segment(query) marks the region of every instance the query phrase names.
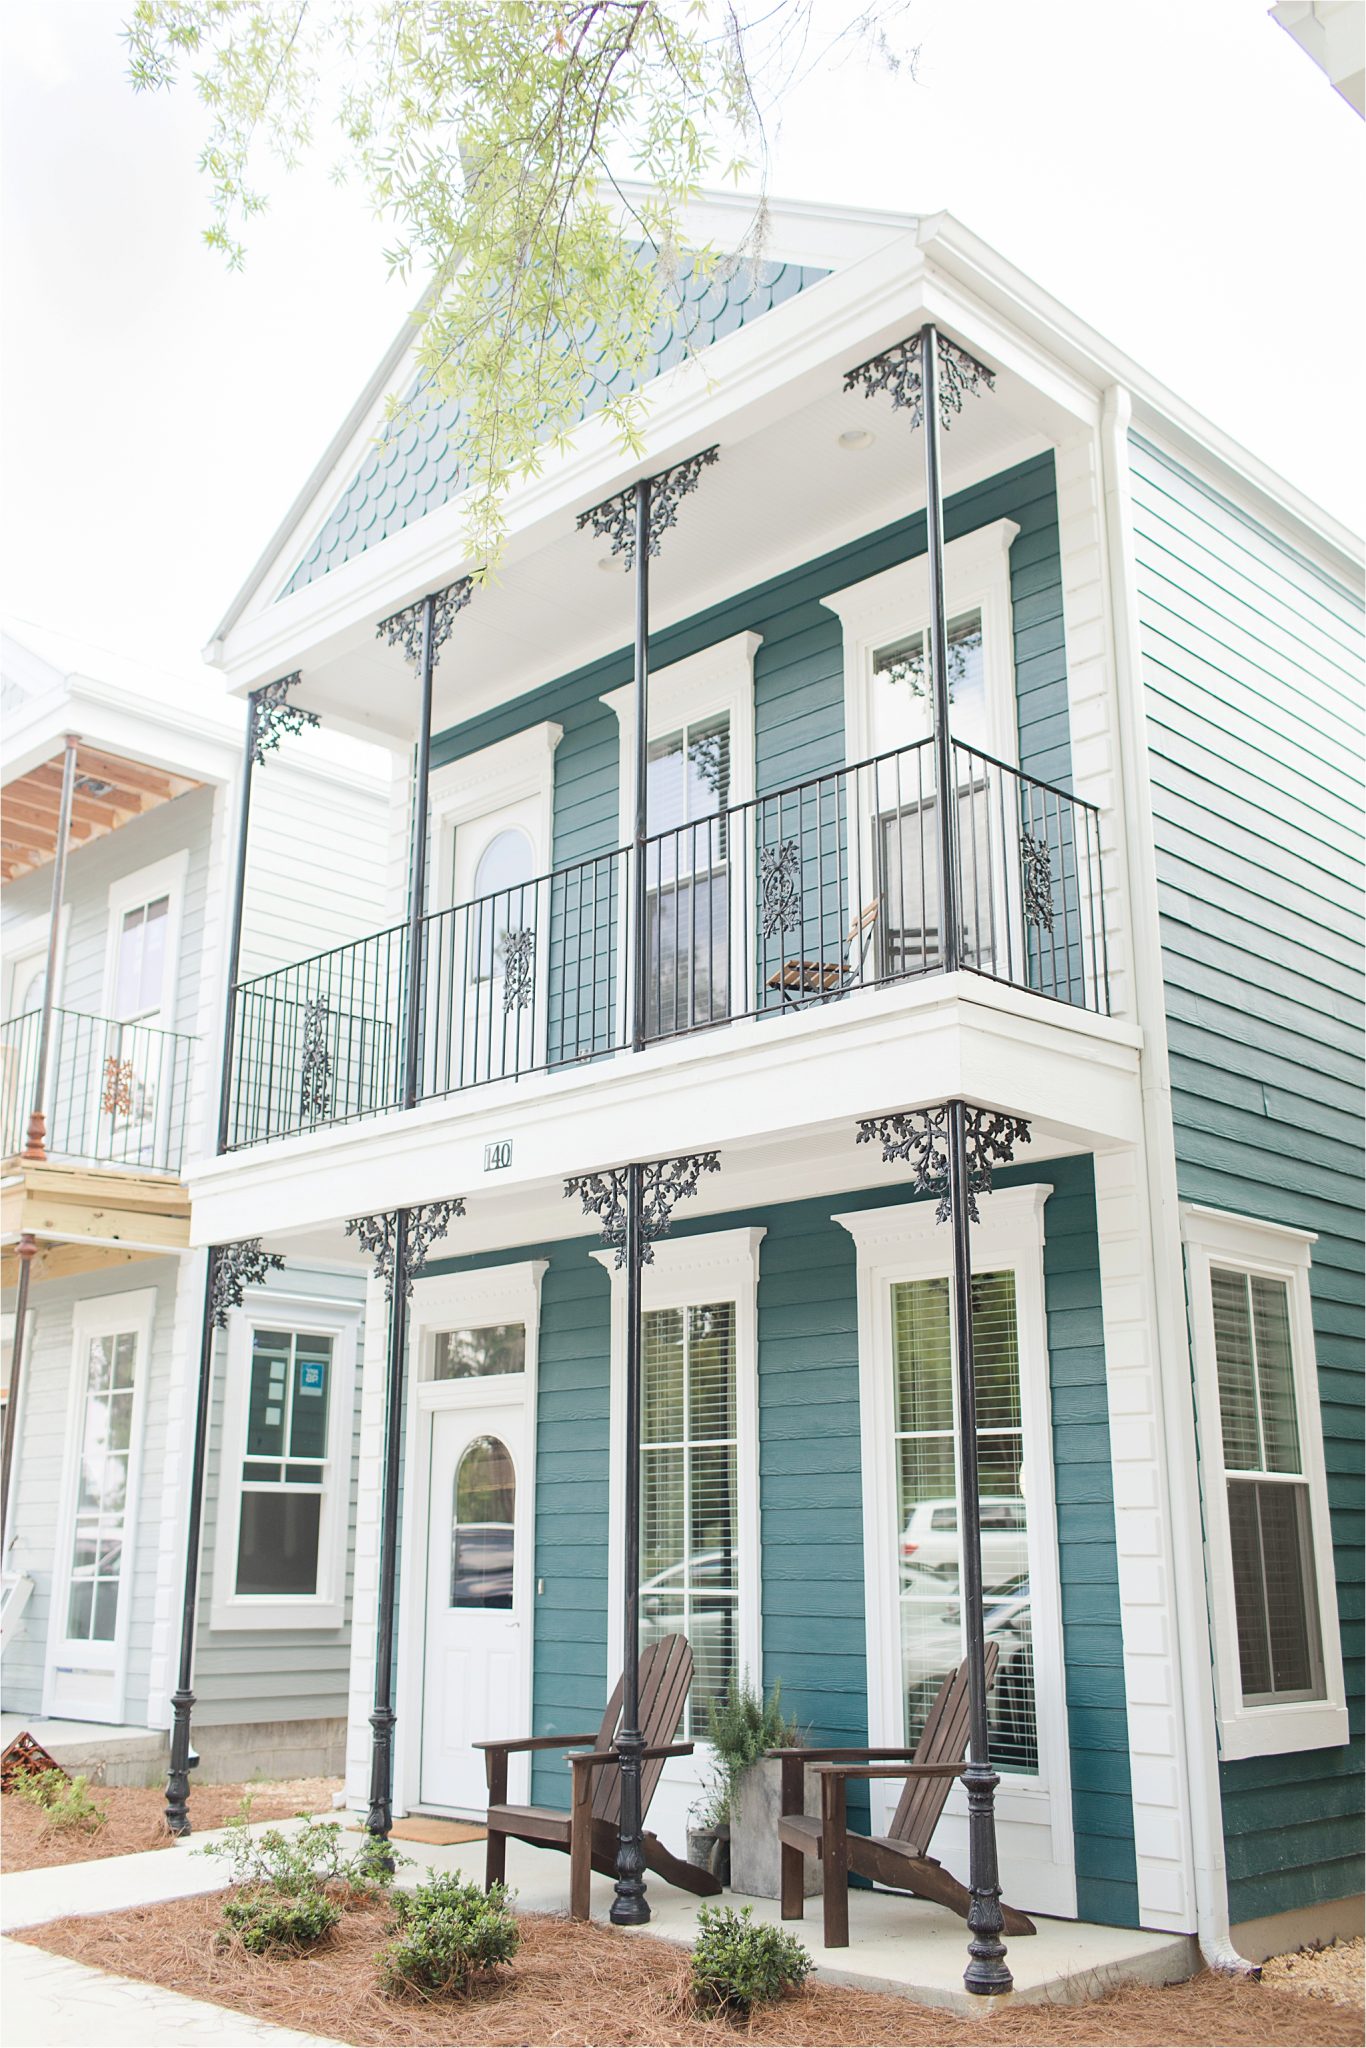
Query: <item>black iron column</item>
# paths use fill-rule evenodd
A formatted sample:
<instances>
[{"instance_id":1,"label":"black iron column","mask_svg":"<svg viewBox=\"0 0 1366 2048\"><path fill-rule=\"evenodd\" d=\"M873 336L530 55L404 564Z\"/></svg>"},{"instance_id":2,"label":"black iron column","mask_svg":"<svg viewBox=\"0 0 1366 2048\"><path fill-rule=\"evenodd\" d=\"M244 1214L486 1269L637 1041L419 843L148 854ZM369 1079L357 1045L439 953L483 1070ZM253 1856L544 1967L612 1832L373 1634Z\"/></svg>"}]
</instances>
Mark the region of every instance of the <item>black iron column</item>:
<instances>
[{"instance_id":1,"label":"black iron column","mask_svg":"<svg viewBox=\"0 0 1366 2048\"><path fill-rule=\"evenodd\" d=\"M565 1180L565 1198L579 1197L585 1213L599 1220L604 1244L616 1251L616 1267L626 1271L627 1296L624 1425L625 1440L622 1709L616 1744L620 1771L620 1805L615 1895L609 1917L618 1925L641 1925L650 1919L644 1876L641 1799L642 1735L639 1725L638 1663L639 1659L640 1454L642 1370L642 1267L653 1260L652 1242L666 1231L676 1202L694 1196L701 1174L719 1171L719 1156L713 1152L635 1164Z\"/></svg>"},{"instance_id":2,"label":"black iron column","mask_svg":"<svg viewBox=\"0 0 1366 2048\"><path fill-rule=\"evenodd\" d=\"M195 1421L192 1445L180 1645L177 1689L172 1696L172 1721L165 1812L167 1827L179 1837L192 1832L188 1813L189 1771L196 1760L191 1751L191 1712L195 1699L192 1688L204 1474L210 1421L213 1351L216 1331L226 1326L229 1311L241 1305L246 1286L260 1284L270 1270L282 1270L285 1262L281 1255L263 1252L259 1238L208 1249Z\"/></svg>"},{"instance_id":3,"label":"black iron column","mask_svg":"<svg viewBox=\"0 0 1366 2048\"><path fill-rule=\"evenodd\" d=\"M319 725L318 715L287 703L288 693L301 681L301 672L297 671L249 693L240 782L234 865L234 874L225 965L225 997L217 1141L218 1154L227 1151L231 1130L231 1122L237 979L239 969L247 863L253 765L260 765L286 734L296 734Z\"/></svg>"},{"instance_id":4,"label":"black iron column","mask_svg":"<svg viewBox=\"0 0 1366 2048\"><path fill-rule=\"evenodd\" d=\"M65 876L79 742L77 735L66 736L55 843L44 992L40 1015L33 1095L22 1159L35 1163L46 1161L46 1089Z\"/></svg>"},{"instance_id":5,"label":"black iron column","mask_svg":"<svg viewBox=\"0 0 1366 2048\"><path fill-rule=\"evenodd\" d=\"M1015 1120L985 1117L956 1099L940 1108L862 1123L859 1141L881 1138L885 1158L914 1158L920 1187L941 1192L939 1219L952 1222L952 1340L959 1408L959 1476L964 1626L969 1696L968 1760L964 1772L970 1815L970 1961L963 1980L968 1990L981 1995L1009 1991L1014 1983L1005 1961L994 1809L997 1776L990 1766L980 1522L979 1452L977 1439L970 1225L977 1215L974 1187L990 1185L990 1163L1009 1158L1012 1139L1028 1139L1027 1127ZM889 394L894 406L909 408L912 426L924 426L927 547L930 593L929 651L937 812L940 956L944 972L956 972L962 964L961 876L958 853L958 798L952 739L944 578L944 528L939 433L961 409L965 394L994 386L994 374L926 324L919 333L847 374L844 386ZM969 1161L969 1129L977 1149Z\"/></svg>"},{"instance_id":6,"label":"black iron column","mask_svg":"<svg viewBox=\"0 0 1366 2048\"><path fill-rule=\"evenodd\" d=\"M645 1888L641 1801L641 1749L638 1688L641 1345L641 1265L650 1258L646 1226L646 1175L660 1170L632 1164L606 1179L617 1188L622 1212L618 1263L624 1258L627 1272L626 1377L624 1413L625 1505L622 1711L617 1743L621 1766L616 1893L609 1917L618 1925L640 1925L651 1918ZM660 552L661 534L676 523L679 500L696 487L702 468L717 462L719 450L714 445L578 516L577 527L591 526L634 571L634 734L630 939L632 1050L644 1050L648 1035L649 901L647 856L649 728L648 681L649 631L649 559ZM582 1191L603 1176L567 1182L565 1192ZM657 1228L667 1227L667 1206Z\"/></svg>"},{"instance_id":7,"label":"black iron column","mask_svg":"<svg viewBox=\"0 0 1366 2048\"><path fill-rule=\"evenodd\" d=\"M462 1198L349 1220L345 1228L373 1258L376 1276L384 1280L389 1308L389 1337L386 1382L385 1429L381 1487L381 1531L373 1697L370 1801L366 1826L372 1836L388 1841L393 1819L394 1655L399 1503L408 1307L414 1280L420 1275L431 1247L453 1219L466 1213Z\"/></svg>"}]
</instances>

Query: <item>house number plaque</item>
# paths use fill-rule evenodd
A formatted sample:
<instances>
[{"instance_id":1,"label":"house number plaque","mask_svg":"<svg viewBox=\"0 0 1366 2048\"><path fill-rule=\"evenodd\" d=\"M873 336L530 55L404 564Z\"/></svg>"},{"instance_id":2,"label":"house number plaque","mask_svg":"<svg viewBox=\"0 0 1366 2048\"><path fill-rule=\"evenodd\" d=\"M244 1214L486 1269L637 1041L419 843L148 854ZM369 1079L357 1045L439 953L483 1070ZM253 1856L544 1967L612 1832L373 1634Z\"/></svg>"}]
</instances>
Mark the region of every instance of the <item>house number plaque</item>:
<instances>
[{"instance_id":1,"label":"house number plaque","mask_svg":"<svg viewBox=\"0 0 1366 2048\"><path fill-rule=\"evenodd\" d=\"M512 1162L512 1140L502 1140L486 1144L484 1148L484 1172L489 1172L509 1168Z\"/></svg>"}]
</instances>

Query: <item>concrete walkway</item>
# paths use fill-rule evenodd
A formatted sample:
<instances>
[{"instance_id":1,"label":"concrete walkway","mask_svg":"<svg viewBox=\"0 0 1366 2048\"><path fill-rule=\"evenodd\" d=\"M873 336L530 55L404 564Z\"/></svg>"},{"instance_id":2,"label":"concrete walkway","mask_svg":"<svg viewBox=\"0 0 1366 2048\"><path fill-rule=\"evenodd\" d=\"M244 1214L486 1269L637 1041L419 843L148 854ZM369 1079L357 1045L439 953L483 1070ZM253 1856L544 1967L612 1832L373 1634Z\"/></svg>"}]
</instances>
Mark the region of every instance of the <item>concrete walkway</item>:
<instances>
[{"instance_id":1,"label":"concrete walkway","mask_svg":"<svg viewBox=\"0 0 1366 2048\"><path fill-rule=\"evenodd\" d=\"M345 2048L343 2044L270 2024L154 1986L96 1970L15 1941L0 1939L0 1985L3 1991L5 2048L128 2048L238 2048Z\"/></svg>"}]
</instances>

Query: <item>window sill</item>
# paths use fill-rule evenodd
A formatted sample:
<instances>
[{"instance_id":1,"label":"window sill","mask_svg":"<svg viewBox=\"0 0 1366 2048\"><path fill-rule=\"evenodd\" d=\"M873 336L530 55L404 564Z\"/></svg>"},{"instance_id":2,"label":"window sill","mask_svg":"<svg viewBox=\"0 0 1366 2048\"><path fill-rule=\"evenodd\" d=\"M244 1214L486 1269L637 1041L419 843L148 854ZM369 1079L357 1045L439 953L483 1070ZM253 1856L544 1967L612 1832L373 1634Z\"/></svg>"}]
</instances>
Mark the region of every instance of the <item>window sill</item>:
<instances>
[{"instance_id":1,"label":"window sill","mask_svg":"<svg viewBox=\"0 0 1366 2048\"><path fill-rule=\"evenodd\" d=\"M209 1627L211 1632L279 1630L339 1630L345 1625L344 1604L339 1601L285 1596L273 1597L247 1597L214 1598L210 1604Z\"/></svg>"},{"instance_id":2,"label":"window sill","mask_svg":"<svg viewBox=\"0 0 1366 2048\"><path fill-rule=\"evenodd\" d=\"M1221 1762L1345 1746L1350 1740L1349 1718L1345 1708L1321 1702L1247 1709L1219 1722L1219 1746Z\"/></svg>"}]
</instances>

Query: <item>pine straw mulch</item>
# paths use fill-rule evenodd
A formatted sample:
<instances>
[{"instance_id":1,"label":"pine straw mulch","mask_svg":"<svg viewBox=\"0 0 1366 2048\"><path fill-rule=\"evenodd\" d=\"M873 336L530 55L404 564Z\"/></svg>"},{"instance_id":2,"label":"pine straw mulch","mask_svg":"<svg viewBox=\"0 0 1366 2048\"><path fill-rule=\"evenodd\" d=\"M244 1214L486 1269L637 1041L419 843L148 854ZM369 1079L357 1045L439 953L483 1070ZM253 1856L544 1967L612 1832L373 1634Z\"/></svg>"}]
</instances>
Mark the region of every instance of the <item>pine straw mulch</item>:
<instances>
[{"instance_id":1,"label":"pine straw mulch","mask_svg":"<svg viewBox=\"0 0 1366 2048\"><path fill-rule=\"evenodd\" d=\"M44 1810L13 1793L0 1794L0 1872L20 1871L106 1858L171 1846L173 1839L164 1824L165 1790L161 1788L91 1786L90 1797L108 1814L106 1822L96 1830L53 1826ZM296 1780L215 1785L192 1784L189 1815L196 1835L220 1827L241 1810L244 1798L249 1798L252 1821L282 1820L301 1812L331 1812L334 1793L342 1788L340 1778L310 1777Z\"/></svg>"},{"instance_id":2,"label":"pine straw mulch","mask_svg":"<svg viewBox=\"0 0 1366 2048\"><path fill-rule=\"evenodd\" d=\"M977 2022L894 1997L816 1984L755 2016L749 2027L691 2018L684 2003L688 1956L671 1944L598 1925L530 1915L521 1918L523 1944L513 1968L472 2000L422 2003L391 1999L378 1991L374 1963L389 1917L385 1905L354 1905L331 1940L313 1954L277 1960L248 1958L235 1941L220 1946L222 1893L103 1916L61 1919L14 1936L79 1962L150 1982L265 2020L370 2048L693 2048L725 2048L726 2043L784 2044L784 2048L919 2048L919 2044L1049 2044L1049 2048L1126 2044L1140 2048L1361 2048L1361 2016L1326 2000L1203 1974L1187 1985L1124 1988L1082 2007L1021 2005Z\"/></svg>"}]
</instances>

